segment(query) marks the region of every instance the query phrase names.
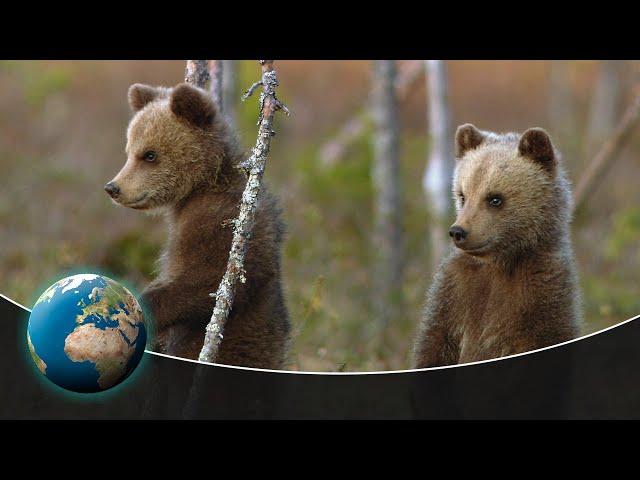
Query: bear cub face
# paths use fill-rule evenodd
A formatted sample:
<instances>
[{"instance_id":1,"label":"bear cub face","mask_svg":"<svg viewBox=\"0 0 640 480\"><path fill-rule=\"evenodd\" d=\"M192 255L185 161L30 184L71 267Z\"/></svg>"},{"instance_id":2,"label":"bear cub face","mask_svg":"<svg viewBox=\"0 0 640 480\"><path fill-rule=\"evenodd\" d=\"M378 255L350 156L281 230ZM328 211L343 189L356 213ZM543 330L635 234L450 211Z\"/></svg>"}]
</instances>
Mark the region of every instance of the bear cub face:
<instances>
[{"instance_id":1,"label":"bear cub face","mask_svg":"<svg viewBox=\"0 0 640 480\"><path fill-rule=\"evenodd\" d=\"M222 143L218 140L216 107L205 92L188 84L181 84L172 89L135 84L130 87L128 94L129 103L134 113L127 131L126 163L114 179L105 185L105 189L115 203L127 207L142 210L152 210L178 203L195 189L216 177L222 157Z\"/></svg>"},{"instance_id":2,"label":"bear cub face","mask_svg":"<svg viewBox=\"0 0 640 480\"><path fill-rule=\"evenodd\" d=\"M568 200L561 185L564 180L558 164L558 156L547 133L540 128L531 128L521 135L511 133L498 135L490 132L481 131L471 124L464 124L457 129L455 142L457 162L452 189L456 207L457 217L449 232L455 246L465 253L482 260L517 256L552 241L566 215Z\"/></svg>"}]
</instances>

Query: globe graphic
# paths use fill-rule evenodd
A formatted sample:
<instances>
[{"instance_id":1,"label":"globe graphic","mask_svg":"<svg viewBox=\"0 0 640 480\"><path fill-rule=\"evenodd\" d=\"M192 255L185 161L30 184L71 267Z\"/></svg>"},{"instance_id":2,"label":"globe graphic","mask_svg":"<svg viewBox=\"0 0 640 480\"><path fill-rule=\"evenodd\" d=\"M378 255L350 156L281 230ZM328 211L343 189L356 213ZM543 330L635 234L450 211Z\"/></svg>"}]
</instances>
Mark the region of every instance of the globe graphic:
<instances>
[{"instance_id":1,"label":"globe graphic","mask_svg":"<svg viewBox=\"0 0 640 480\"><path fill-rule=\"evenodd\" d=\"M92 274L80 274L64 278L52 285L39 297L32 310L28 323L27 338L30 353L37 367L46 378L63 388L77 392L96 392L108 389L123 381L138 365L144 352L147 335L142 311L135 297L124 287L108 277Z\"/></svg>"}]
</instances>

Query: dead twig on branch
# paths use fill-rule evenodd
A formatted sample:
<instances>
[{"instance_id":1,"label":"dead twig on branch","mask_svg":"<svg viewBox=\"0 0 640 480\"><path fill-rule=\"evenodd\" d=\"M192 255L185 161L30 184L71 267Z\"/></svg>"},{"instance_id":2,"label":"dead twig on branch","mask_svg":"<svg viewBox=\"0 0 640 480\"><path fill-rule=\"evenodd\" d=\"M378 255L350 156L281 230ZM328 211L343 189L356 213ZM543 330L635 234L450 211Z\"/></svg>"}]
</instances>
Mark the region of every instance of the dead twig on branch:
<instances>
[{"instance_id":1,"label":"dead twig on branch","mask_svg":"<svg viewBox=\"0 0 640 480\"><path fill-rule=\"evenodd\" d=\"M578 182L574 194L574 211L578 211L583 208L587 199L596 188L606 173L607 169L611 166L640 120L640 87L636 89L636 96L632 103L627 109L612 135L603 145L591 162L587 167Z\"/></svg>"},{"instance_id":2,"label":"dead twig on branch","mask_svg":"<svg viewBox=\"0 0 640 480\"><path fill-rule=\"evenodd\" d=\"M247 98L261 85L259 124L257 140L250 157L239 166L247 173L247 181L240 204L238 217L234 221L234 230L227 268L216 293L210 295L215 296L216 302L211 319L206 328L205 339L198 360L205 362L215 363L223 336L224 328L233 303L238 281L245 283L244 260L255 219L261 185L261 180L264 173L272 136L276 133L272 129L275 111L282 110L289 115L289 109L276 98L277 77L272 60L261 60L262 78L245 93L243 99Z\"/></svg>"},{"instance_id":3,"label":"dead twig on branch","mask_svg":"<svg viewBox=\"0 0 640 480\"><path fill-rule=\"evenodd\" d=\"M345 155L349 146L364 133L369 123L370 115L369 109L364 108L342 125L336 135L322 146L320 152L320 158L323 165L328 167L334 164ZM424 71L423 66L423 61L407 61L399 70L395 83L397 95L399 101L403 100L408 94L412 85Z\"/></svg>"}]
</instances>

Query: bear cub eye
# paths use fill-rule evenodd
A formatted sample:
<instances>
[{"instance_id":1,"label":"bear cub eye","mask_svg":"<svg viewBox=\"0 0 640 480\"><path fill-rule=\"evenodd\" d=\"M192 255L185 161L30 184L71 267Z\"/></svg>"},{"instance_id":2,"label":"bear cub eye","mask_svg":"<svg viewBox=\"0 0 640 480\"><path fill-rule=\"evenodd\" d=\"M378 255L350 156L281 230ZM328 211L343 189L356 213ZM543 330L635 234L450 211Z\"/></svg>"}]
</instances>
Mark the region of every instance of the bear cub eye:
<instances>
[{"instance_id":1,"label":"bear cub eye","mask_svg":"<svg viewBox=\"0 0 640 480\"><path fill-rule=\"evenodd\" d=\"M148 162L153 162L156 160L157 156L157 154L153 151L146 151L143 155L143 160L147 161Z\"/></svg>"},{"instance_id":2,"label":"bear cub eye","mask_svg":"<svg viewBox=\"0 0 640 480\"><path fill-rule=\"evenodd\" d=\"M465 201L465 197L463 193L459 193L459 196L461 205L464 205Z\"/></svg>"},{"instance_id":3,"label":"bear cub eye","mask_svg":"<svg viewBox=\"0 0 640 480\"><path fill-rule=\"evenodd\" d=\"M502 205L503 201L502 197L498 195L493 195L488 198L488 202L490 206L494 207L498 207Z\"/></svg>"}]
</instances>

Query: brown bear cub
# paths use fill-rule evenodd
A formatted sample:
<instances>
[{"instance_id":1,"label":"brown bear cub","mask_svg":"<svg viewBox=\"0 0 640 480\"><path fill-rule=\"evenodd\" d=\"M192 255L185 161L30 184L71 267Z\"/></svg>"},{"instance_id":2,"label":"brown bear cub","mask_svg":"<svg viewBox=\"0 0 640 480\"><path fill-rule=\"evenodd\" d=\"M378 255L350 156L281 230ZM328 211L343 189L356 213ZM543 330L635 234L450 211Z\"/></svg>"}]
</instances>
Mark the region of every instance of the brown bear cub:
<instances>
[{"instance_id":1,"label":"brown bear cub","mask_svg":"<svg viewBox=\"0 0 640 480\"><path fill-rule=\"evenodd\" d=\"M502 134L480 131L469 123L458 128L456 135L456 155L458 159L453 182L453 193L456 203L457 219L449 231L456 249L442 264L428 293L426 307L418 332L413 361L415 369L477 361L529 351L570 340L577 335L580 321L579 295L569 230L572 205L570 187L550 138L543 129L533 128L520 135L514 133Z\"/></svg>"},{"instance_id":2,"label":"brown bear cub","mask_svg":"<svg viewBox=\"0 0 640 480\"><path fill-rule=\"evenodd\" d=\"M229 221L235 218L247 177L235 167L244 159L233 135L212 101L204 91L183 83L173 88L156 88L135 83L128 91L129 102L134 114L127 131L127 159L123 169L104 187L116 203L135 209L163 213L168 225L168 241L161 257L159 275L144 290L141 300L153 317L156 351L196 360L203 345L205 327L210 319L215 301L209 294L216 291L226 268L233 233ZM290 327L281 284L281 248L284 228L276 200L262 188L253 232L245 259L246 282L238 285L234 303L226 326L217 361L223 364L273 369L282 368L286 359Z\"/></svg>"}]
</instances>

